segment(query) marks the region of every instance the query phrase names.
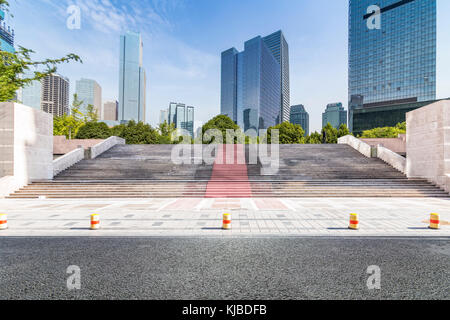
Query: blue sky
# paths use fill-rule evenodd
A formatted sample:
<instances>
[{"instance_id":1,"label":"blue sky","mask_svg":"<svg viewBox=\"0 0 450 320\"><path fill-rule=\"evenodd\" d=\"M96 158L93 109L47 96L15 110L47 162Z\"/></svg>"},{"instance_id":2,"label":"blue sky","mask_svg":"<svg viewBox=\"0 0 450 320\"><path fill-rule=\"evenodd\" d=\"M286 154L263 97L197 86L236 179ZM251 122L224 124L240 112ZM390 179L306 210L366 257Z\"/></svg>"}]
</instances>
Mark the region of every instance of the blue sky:
<instances>
[{"instance_id":1,"label":"blue sky","mask_svg":"<svg viewBox=\"0 0 450 320\"><path fill-rule=\"evenodd\" d=\"M16 44L36 50L36 57L59 57L69 53L75 53L81 56L85 63L60 66L58 72L70 78L72 94L75 87L75 81L83 77L95 79L103 88L103 101L118 98L118 79L119 35L126 30L141 31L144 43L144 64L147 74L147 121L153 125L158 122L160 110L166 108L171 101L185 103L196 107L196 121L206 121L220 112L220 53L233 46L242 51L244 41L258 35L264 36L280 29L284 32L290 47L291 104L304 104L310 114L310 130L318 130L321 126L321 115L327 103L342 102L347 108L347 68L348 0L137 0L11 0L11 10L15 16L9 21L16 31ZM438 0L438 98L450 97L450 0ZM71 30L66 27L67 7L74 4L81 8L81 30Z\"/></svg>"}]
</instances>

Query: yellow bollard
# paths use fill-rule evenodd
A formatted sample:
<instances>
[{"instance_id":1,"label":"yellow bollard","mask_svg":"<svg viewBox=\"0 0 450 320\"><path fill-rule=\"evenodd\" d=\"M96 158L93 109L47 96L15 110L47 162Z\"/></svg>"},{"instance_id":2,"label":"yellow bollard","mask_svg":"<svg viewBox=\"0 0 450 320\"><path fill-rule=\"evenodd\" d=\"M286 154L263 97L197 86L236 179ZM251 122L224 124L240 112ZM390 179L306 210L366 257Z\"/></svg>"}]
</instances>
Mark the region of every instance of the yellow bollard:
<instances>
[{"instance_id":1,"label":"yellow bollard","mask_svg":"<svg viewBox=\"0 0 450 320\"><path fill-rule=\"evenodd\" d=\"M231 214L226 213L224 214L223 215L223 225L222 229L226 230L230 230L231 228Z\"/></svg>"},{"instance_id":2,"label":"yellow bollard","mask_svg":"<svg viewBox=\"0 0 450 320\"><path fill-rule=\"evenodd\" d=\"M0 214L0 230L6 230L8 228L7 223L7 215L5 214Z\"/></svg>"},{"instance_id":3,"label":"yellow bollard","mask_svg":"<svg viewBox=\"0 0 450 320\"><path fill-rule=\"evenodd\" d=\"M100 229L100 216L97 214L92 214L91 217L91 230L95 230Z\"/></svg>"},{"instance_id":4,"label":"yellow bollard","mask_svg":"<svg viewBox=\"0 0 450 320\"><path fill-rule=\"evenodd\" d=\"M350 217L349 229L354 230L358 230L359 228L359 219L358 214L354 213L352 213L351 212Z\"/></svg>"},{"instance_id":5,"label":"yellow bollard","mask_svg":"<svg viewBox=\"0 0 450 320\"><path fill-rule=\"evenodd\" d=\"M440 215L436 213L431 213L430 216L430 223L429 228L432 229L436 229L434 230L440 229Z\"/></svg>"}]
</instances>

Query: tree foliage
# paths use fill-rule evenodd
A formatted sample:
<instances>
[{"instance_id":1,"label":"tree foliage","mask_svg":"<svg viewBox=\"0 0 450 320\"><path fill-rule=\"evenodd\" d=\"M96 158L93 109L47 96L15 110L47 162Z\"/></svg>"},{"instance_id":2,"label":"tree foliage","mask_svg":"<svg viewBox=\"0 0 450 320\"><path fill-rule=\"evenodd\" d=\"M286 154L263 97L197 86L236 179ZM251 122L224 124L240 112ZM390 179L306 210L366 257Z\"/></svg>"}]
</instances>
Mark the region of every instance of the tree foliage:
<instances>
[{"instance_id":1,"label":"tree foliage","mask_svg":"<svg viewBox=\"0 0 450 320\"><path fill-rule=\"evenodd\" d=\"M272 143L272 136L273 130L279 130L279 144L303 144L307 141L304 136L305 132L300 125L287 122L282 123L272 127L269 127L267 131L267 143Z\"/></svg>"},{"instance_id":2,"label":"tree foliage","mask_svg":"<svg viewBox=\"0 0 450 320\"><path fill-rule=\"evenodd\" d=\"M160 139L158 132L149 125L142 122L137 123L132 120L127 123L116 126L111 129L111 135L120 137L126 140L126 144L159 144Z\"/></svg>"},{"instance_id":3,"label":"tree foliage","mask_svg":"<svg viewBox=\"0 0 450 320\"><path fill-rule=\"evenodd\" d=\"M76 136L79 130L85 123L85 116L79 109L82 104L82 101L79 101L77 96L75 93L71 109L70 115L55 116L53 122L54 127L53 128L53 133L55 136L59 135L64 135L67 139L71 139Z\"/></svg>"},{"instance_id":4,"label":"tree foliage","mask_svg":"<svg viewBox=\"0 0 450 320\"><path fill-rule=\"evenodd\" d=\"M406 132L406 122L405 122L397 124L395 127L389 127L375 128L371 130L367 130L363 132L361 138L397 138L399 134L405 134Z\"/></svg>"},{"instance_id":5,"label":"tree foliage","mask_svg":"<svg viewBox=\"0 0 450 320\"><path fill-rule=\"evenodd\" d=\"M210 130L216 129L222 132L223 140L224 144L226 141L226 130L228 129L240 131L240 128L232 119L225 115L218 115L203 125L202 130L203 137L207 131ZM214 142L215 138L213 137L207 141L205 141L205 143L210 144Z\"/></svg>"},{"instance_id":6,"label":"tree foliage","mask_svg":"<svg viewBox=\"0 0 450 320\"><path fill-rule=\"evenodd\" d=\"M323 128L321 132L322 136L322 143L332 144L336 144L337 143L338 135L338 130L335 128L329 123L327 123L327 125Z\"/></svg>"},{"instance_id":7,"label":"tree foliage","mask_svg":"<svg viewBox=\"0 0 450 320\"><path fill-rule=\"evenodd\" d=\"M322 136L321 134L317 132L313 132L307 137L306 138L306 144L321 144L322 142Z\"/></svg>"},{"instance_id":8,"label":"tree foliage","mask_svg":"<svg viewBox=\"0 0 450 320\"><path fill-rule=\"evenodd\" d=\"M76 139L106 139L110 137L111 135L111 131L110 129L105 123L101 122L87 122L79 129L76 135Z\"/></svg>"}]
</instances>

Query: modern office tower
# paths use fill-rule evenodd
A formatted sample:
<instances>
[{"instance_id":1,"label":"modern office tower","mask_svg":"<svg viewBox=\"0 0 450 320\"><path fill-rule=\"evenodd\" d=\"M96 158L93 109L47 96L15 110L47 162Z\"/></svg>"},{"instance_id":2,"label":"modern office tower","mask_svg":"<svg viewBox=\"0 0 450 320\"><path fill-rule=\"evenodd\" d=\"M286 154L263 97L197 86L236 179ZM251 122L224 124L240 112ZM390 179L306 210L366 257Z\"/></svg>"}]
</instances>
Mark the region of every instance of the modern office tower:
<instances>
[{"instance_id":1,"label":"modern office tower","mask_svg":"<svg viewBox=\"0 0 450 320\"><path fill-rule=\"evenodd\" d=\"M164 124L165 122L169 123L169 110L167 109L163 110L161 110L160 113L160 118L159 122L160 124Z\"/></svg>"},{"instance_id":2,"label":"modern office tower","mask_svg":"<svg viewBox=\"0 0 450 320\"><path fill-rule=\"evenodd\" d=\"M227 115L237 123L244 131L266 129L283 121L289 121L289 68L288 47L281 30L264 38L259 36L245 42L243 51L239 52L234 48L222 52L221 81L221 114Z\"/></svg>"},{"instance_id":3,"label":"modern office tower","mask_svg":"<svg viewBox=\"0 0 450 320\"><path fill-rule=\"evenodd\" d=\"M300 125L303 129L305 132L305 136L309 135L309 115L307 111L305 110L304 106L300 104L301 105L295 105L290 107L290 123Z\"/></svg>"},{"instance_id":4,"label":"modern office tower","mask_svg":"<svg viewBox=\"0 0 450 320\"><path fill-rule=\"evenodd\" d=\"M349 132L353 132L354 117L354 113L356 109L362 109L363 107L363 103L364 99L362 95L352 95L350 98L348 110L348 120Z\"/></svg>"},{"instance_id":5,"label":"modern office tower","mask_svg":"<svg viewBox=\"0 0 450 320\"><path fill-rule=\"evenodd\" d=\"M270 49L280 65L281 69L281 109L280 113L281 117L281 122L289 122L290 118L290 88L289 65L289 47L287 42L281 30L263 38L264 41L269 48Z\"/></svg>"},{"instance_id":6,"label":"modern office tower","mask_svg":"<svg viewBox=\"0 0 450 320\"><path fill-rule=\"evenodd\" d=\"M14 46L14 31L10 26L6 24L6 16L7 14L3 7L0 4L0 50L5 51L12 53L16 52L15 51Z\"/></svg>"},{"instance_id":7,"label":"modern office tower","mask_svg":"<svg viewBox=\"0 0 450 320\"><path fill-rule=\"evenodd\" d=\"M333 104L328 104L325 111L322 115L322 126L325 127L329 122L334 128L339 128L341 124L347 124L347 111L345 111L343 105L342 107L342 103L331 103Z\"/></svg>"},{"instance_id":8,"label":"modern office tower","mask_svg":"<svg viewBox=\"0 0 450 320\"><path fill-rule=\"evenodd\" d=\"M33 81L17 91L17 101L25 105L41 111L41 96L42 86L41 81ZM30 78L34 77L34 72L28 71L24 73L23 78Z\"/></svg>"},{"instance_id":9,"label":"modern office tower","mask_svg":"<svg viewBox=\"0 0 450 320\"><path fill-rule=\"evenodd\" d=\"M170 103L169 106L169 116L168 114L169 124L175 123L175 128L179 129L183 129L189 132L192 138L194 135L194 107L190 106L186 106L185 104L179 103Z\"/></svg>"},{"instance_id":10,"label":"modern office tower","mask_svg":"<svg viewBox=\"0 0 450 320\"><path fill-rule=\"evenodd\" d=\"M88 105L92 105L97 114L99 120L102 118L102 89L100 85L94 80L90 79L82 79L77 81L76 82L76 92L78 100L84 102L81 106L80 111L86 114Z\"/></svg>"},{"instance_id":11,"label":"modern office tower","mask_svg":"<svg viewBox=\"0 0 450 320\"><path fill-rule=\"evenodd\" d=\"M108 101L103 104L103 113L102 120L109 121L117 121L118 119L118 101Z\"/></svg>"},{"instance_id":12,"label":"modern office tower","mask_svg":"<svg viewBox=\"0 0 450 320\"><path fill-rule=\"evenodd\" d=\"M119 121L125 123L132 120L145 122L146 106L146 74L143 65L143 43L140 33L127 32L126 34L121 36L120 43L120 57L119 80Z\"/></svg>"},{"instance_id":13,"label":"modern office tower","mask_svg":"<svg viewBox=\"0 0 450 320\"><path fill-rule=\"evenodd\" d=\"M392 122L389 116L389 111L398 115L395 120L400 122L405 121L405 112L400 110L406 110L425 101L434 101L436 97L436 4L436 0L380 0L375 3L371 0L349 0L349 102L353 96L361 96L363 100L362 109L370 109L371 115L378 118L386 116L386 121L377 121L378 125L387 125ZM359 127L372 128L376 125L370 122ZM379 8L381 14L376 15L373 10ZM376 111L378 107L381 113L377 115Z\"/></svg>"},{"instance_id":14,"label":"modern office tower","mask_svg":"<svg viewBox=\"0 0 450 320\"><path fill-rule=\"evenodd\" d=\"M41 81L42 87L41 110L54 115L55 116L61 116L65 114L69 114L69 79L60 75L56 74L52 74L47 76Z\"/></svg>"}]
</instances>

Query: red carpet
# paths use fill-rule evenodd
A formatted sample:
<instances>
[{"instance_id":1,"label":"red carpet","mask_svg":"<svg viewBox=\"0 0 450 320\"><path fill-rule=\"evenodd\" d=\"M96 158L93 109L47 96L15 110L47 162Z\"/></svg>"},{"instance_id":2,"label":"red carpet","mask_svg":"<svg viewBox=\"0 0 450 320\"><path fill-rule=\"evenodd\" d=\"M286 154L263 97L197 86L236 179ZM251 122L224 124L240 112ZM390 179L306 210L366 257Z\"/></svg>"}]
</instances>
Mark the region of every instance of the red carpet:
<instances>
[{"instance_id":1,"label":"red carpet","mask_svg":"<svg viewBox=\"0 0 450 320\"><path fill-rule=\"evenodd\" d=\"M232 149L234 146L234 158L232 153L227 155L227 145L219 145L216 159L214 164L210 181L209 181L206 189L205 198L252 198L251 186L247 174L247 166L245 163L245 145L231 145ZM243 164L239 164L237 159L243 159Z\"/></svg>"}]
</instances>

